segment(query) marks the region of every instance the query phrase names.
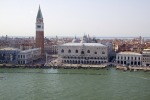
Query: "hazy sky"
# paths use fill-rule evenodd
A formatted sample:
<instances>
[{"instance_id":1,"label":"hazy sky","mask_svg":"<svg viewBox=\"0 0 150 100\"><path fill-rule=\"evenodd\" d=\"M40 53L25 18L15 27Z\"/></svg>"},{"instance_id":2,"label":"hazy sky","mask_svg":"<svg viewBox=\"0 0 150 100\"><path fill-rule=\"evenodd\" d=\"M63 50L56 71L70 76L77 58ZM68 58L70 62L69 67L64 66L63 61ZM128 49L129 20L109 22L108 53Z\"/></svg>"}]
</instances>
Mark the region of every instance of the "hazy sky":
<instances>
[{"instance_id":1,"label":"hazy sky","mask_svg":"<svg viewBox=\"0 0 150 100\"><path fill-rule=\"evenodd\" d=\"M120 37L141 36L146 36L150 37L150 0L0 0L0 36L5 36L6 34L9 36L35 36L35 25L39 4L40 4L42 12L44 19L45 32L45 36L81 36L85 33L85 34L89 34L92 36L109 37L116 36Z\"/></svg>"}]
</instances>

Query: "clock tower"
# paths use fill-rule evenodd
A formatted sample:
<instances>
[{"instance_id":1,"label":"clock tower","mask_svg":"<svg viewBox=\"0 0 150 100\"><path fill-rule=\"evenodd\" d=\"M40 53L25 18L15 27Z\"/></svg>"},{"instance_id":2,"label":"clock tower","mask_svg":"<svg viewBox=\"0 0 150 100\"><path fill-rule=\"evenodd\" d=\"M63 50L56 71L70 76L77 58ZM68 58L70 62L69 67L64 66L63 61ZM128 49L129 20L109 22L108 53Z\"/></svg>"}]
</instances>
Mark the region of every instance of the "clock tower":
<instances>
[{"instance_id":1,"label":"clock tower","mask_svg":"<svg viewBox=\"0 0 150 100\"><path fill-rule=\"evenodd\" d=\"M39 8L36 19L36 46L37 48L41 48L41 53L43 56L44 52L44 26L42 13L39 5Z\"/></svg>"}]
</instances>

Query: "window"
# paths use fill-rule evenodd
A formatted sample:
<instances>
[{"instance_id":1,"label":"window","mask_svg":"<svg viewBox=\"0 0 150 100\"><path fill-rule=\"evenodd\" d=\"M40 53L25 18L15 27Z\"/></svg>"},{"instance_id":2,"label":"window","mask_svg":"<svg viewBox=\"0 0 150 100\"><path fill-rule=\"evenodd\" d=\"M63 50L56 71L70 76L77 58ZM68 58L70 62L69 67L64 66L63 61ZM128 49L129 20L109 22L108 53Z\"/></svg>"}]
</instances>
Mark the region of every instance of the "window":
<instances>
[{"instance_id":1,"label":"window","mask_svg":"<svg viewBox=\"0 0 150 100\"><path fill-rule=\"evenodd\" d=\"M90 50L88 50L87 53L90 53Z\"/></svg>"},{"instance_id":2,"label":"window","mask_svg":"<svg viewBox=\"0 0 150 100\"><path fill-rule=\"evenodd\" d=\"M103 54L105 54L104 50L102 53Z\"/></svg>"},{"instance_id":3,"label":"window","mask_svg":"<svg viewBox=\"0 0 150 100\"><path fill-rule=\"evenodd\" d=\"M71 53L71 50L69 48L68 53Z\"/></svg>"},{"instance_id":4,"label":"window","mask_svg":"<svg viewBox=\"0 0 150 100\"><path fill-rule=\"evenodd\" d=\"M84 51L81 51L81 54L84 54Z\"/></svg>"},{"instance_id":5,"label":"window","mask_svg":"<svg viewBox=\"0 0 150 100\"><path fill-rule=\"evenodd\" d=\"M93 53L96 54L97 54L97 52Z\"/></svg>"},{"instance_id":6,"label":"window","mask_svg":"<svg viewBox=\"0 0 150 100\"><path fill-rule=\"evenodd\" d=\"M78 50L76 50L76 53L78 53Z\"/></svg>"},{"instance_id":7,"label":"window","mask_svg":"<svg viewBox=\"0 0 150 100\"><path fill-rule=\"evenodd\" d=\"M61 53L64 53L64 50L62 48Z\"/></svg>"},{"instance_id":8,"label":"window","mask_svg":"<svg viewBox=\"0 0 150 100\"><path fill-rule=\"evenodd\" d=\"M41 26L39 25L37 25L37 28L41 28Z\"/></svg>"}]
</instances>

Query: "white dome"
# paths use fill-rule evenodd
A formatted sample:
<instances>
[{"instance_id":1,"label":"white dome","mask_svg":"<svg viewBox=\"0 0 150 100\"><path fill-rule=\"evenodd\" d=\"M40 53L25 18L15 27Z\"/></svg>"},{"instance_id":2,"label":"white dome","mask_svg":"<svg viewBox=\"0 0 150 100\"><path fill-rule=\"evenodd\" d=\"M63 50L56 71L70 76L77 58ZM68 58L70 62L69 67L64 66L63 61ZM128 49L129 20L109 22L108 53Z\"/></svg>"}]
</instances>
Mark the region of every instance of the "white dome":
<instances>
[{"instance_id":1,"label":"white dome","mask_svg":"<svg viewBox=\"0 0 150 100\"><path fill-rule=\"evenodd\" d=\"M81 40L80 43L88 43L84 40Z\"/></svg>"},{"instance_id":2,"label":"white dome","mask_svg":"<svg viewBox=\"0 0 150 100\"><path fill-rule=\"evenodd\" d=\"M75 37L72 41L72 43L79 43L81 41Z\"/></svg>"}]
</instances>

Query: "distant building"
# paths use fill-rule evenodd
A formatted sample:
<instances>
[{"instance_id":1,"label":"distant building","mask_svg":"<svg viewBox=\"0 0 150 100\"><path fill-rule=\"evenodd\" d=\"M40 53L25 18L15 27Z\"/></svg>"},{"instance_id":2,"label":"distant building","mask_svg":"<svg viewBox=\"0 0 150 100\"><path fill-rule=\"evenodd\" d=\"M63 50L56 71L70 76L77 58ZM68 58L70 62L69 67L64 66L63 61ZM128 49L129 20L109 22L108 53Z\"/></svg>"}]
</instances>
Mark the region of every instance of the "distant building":
<instances>
[{"instance_id":1,"label":"distant building","mask_svg":"<svg viewBox=\"0 0 150 100\"><path fill-rule=\"evenodd\" d=\"M85 35L80 39L79 39L75 37L72 41L72 43L97 43L96 39L93 37L92 39L89 35Z\"/></svg>"},{"instance_id":2,"label":"distant building","mask_svg":"<svg viewBox=\"0 0 150 100\"><path fill-rule=\"evenodd\" d=\"M0 49L0 63L7 63L16 64L17 62L17 56L20 51L20 50L15 48L11 48L7 47L7 48Z\"/></svg>"},{"instance_id":3,"label":"distant building","mask_svg":"<svg viewBox=\"0 0 150 100\"><path fill-rule=\"evenodd\" d=\"M40 58L41 54L41 48L33 48L35 49L23 50L25 51L20 51L17 57L18 64L27 64L31 63Z\"/></svg>"},{"instance_id":4,"label":"distant building","mask_svg":"<svg viewBox=\"0 0 150 100\"><path fill-rule=\"evenodd\" d=\"M36 20L36 46L37 48L41 48L41 54L44 54L44 26L42 13L39 5L39 8Z\"/></svg>"},{"instance_id":5,"label":"distant building","mask_svg":"<svg viewBox=\"0 0 150 100\"><path fill-rule=\"evenodd\" d=\"M52 45L52 54L58 54L58 50L57 45Z\"/></svg>"},{"instance_id":6,"label":"distant building","mask_svg":"<svg viewBox=\"0 0 150 100\"><path fill-rule=\"evenodd\" d=\"M107 42L105 43L101 43L107 46L108 50L108 58L109 62L113 62L115 60L116 54L113 48L113 44L111 42Z\"/></svg>"},{"instance_id":7,"label":"distant building","mask_svg":"<svg viewBox=\"0 0 150 100\"><path fill-rule=\"evenodd\" d=\"M125 65L130 66L128 65L133 66L141 66L142 64L142 54L133 52L119 52L121 53L117 53L116 56L116 63L118 64Z\"/></svg>"},{"instance_id":8,"label":"distant building","mask_svg":"<svg viewBox=\"0 0 150 100\"><path fill-rule=\"evenodd\" d=\"M44 48L45 52L49 54L57 54L58 53L57 49L57 45L45 45Z\"/></svg>"},{"instance_id":9,"label":"distant building","mask_svg":"<svg viewBox=\"0 0 150 100\"><path fill-rule=\"evenodd\" d=\"M104 45L99 43L89 43L89 37L84 36L79 43L79 40L75 38L72 42L74 43L68 43L60 45L58 45L58 55L62 58L62 62L64 63L77 64L98 64L107 63L108 61L108 53L107 46Z\"/></svg>"},{"instance_id":10,"label":"distant building","mask_svg":"<svg viewBox=\"0 0 150 100\"><path fill-rule=\"evenodd\" d=\"M37 48L21 51L20 49L12 48L9 47L7 48L0 49L0 63L16 64L28 64L35 61L36 60L40 58L41 54L41 48Z\"/></svg>"},{"instance_id":11,"label":"distant building","mask_svg":"<svg viewBox=\"0 0 150 100\"><path fill-rule=\"evenodd\" d=\"M20 47L21 50L28 50L33 48L33 46L29 44L21 44Z\"/></svg>"},{"instance_id":12,"label":"distant building","mask_svg":"<svg viewBox=\"0 0 150 100\"><path fill-rule=\"evenodd\" d=\"M142 60L143 58L142 62L143 66L150 66L150 49L144 49L142 53L143 57Z\"/></svg>"}]
</instances>

